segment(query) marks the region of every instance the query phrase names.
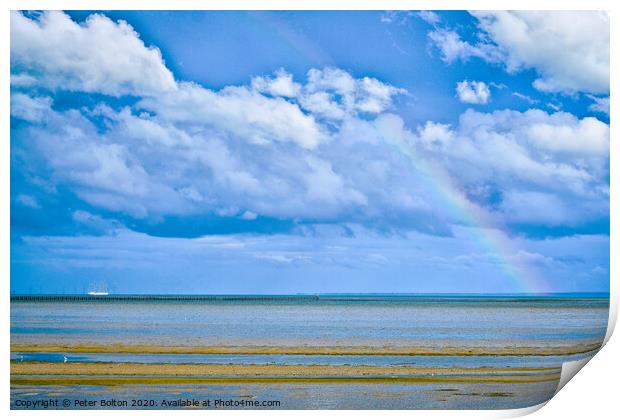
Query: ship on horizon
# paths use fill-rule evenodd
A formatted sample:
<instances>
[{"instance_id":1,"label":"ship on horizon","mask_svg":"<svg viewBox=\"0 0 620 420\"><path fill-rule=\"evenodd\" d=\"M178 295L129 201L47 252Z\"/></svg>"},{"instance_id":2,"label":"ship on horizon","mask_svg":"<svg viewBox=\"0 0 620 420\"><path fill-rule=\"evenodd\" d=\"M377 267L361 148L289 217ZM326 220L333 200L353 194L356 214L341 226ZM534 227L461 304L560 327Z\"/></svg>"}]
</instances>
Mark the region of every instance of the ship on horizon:
<instances>
[{"instance_id":1,"label":"ship on horizon","mask_svg":"<svg viewBox=\"0 0 620 420\"><path fill-rule=\"evenodd\" d=\"M93 296L105 296L109 295L109 292L105 291L90 291L86 294Z\"/></svg>"},{"instance_id":2,"label":"ship on horizon","mask_svg":"<svg viewBox=\"0 0 620 420\"><path fill-rule=\"evenodd\" d=\"M100 280L96 281L92 281L89 286L87 290L88 290L87 295L92 296L105 296L109 295L109 290L107 282Z\"/></svg>"}]
</instances>

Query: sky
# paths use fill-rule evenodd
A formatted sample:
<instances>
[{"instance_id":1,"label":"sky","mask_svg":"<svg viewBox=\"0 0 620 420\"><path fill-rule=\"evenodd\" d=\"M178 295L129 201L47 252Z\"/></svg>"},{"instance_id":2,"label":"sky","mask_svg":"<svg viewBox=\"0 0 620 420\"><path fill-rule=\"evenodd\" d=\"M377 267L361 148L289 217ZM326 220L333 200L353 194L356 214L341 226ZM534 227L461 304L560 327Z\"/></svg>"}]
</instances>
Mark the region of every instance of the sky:
<instances>
[{"instance_id":1,"label":"sky","mask_svg":"<svg viewBox=\"0 0 620 420\"><path fill-rule=\"evenodd\" d=\"M96 289L117 293L292 294L299 293L607 293L609 289L609 16L599 12L332 11L328 12L90 12L11 12L11 293L83 293Z\"/></svg>"}]
</instances>

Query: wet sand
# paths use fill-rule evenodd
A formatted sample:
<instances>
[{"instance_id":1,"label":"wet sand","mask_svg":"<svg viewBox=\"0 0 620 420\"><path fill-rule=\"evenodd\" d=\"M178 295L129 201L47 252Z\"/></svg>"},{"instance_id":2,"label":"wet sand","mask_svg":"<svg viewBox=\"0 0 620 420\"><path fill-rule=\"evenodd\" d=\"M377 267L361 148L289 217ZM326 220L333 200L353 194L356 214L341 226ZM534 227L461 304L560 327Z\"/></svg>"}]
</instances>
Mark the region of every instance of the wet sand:
<instances>
[{"instance_id":1,"label":"wet sand","mask_svg":"<svg viewBox=\"0 0 620 420\"><path fill-rule=\"evenodd\" d=\"M532 383L559 380L561 368L495 368L439 367L435 368L404 366L386 366L280 365L196 364L151 364L129 363L83 363L11 362L11 385L101 385L156 384L219 383L292 382L456 382Z\"/></svg>"},{"instance_id":2,"label":"wet sand","mask_svg":"<svg viewBox=\"0 0 620 420\"><path fill-rule=\"evenodd\" d=\"M64 363L32 362L11 362L11 375L114 375L129 376L133 375L210 376L356 376L389 375L470 375L499 374L514 375L559 373L560 367L552 368L500 368L438 367L390 366L369 366L357 365L353 366L325 365L273 365L239 364L151 364L129 363L86 363L78 362Z\"/></svg>"},{"instance_id":3,"label":"wet sand","mask_svg":"<svg viewBox=\"0 0 620 420\"><path fill-rule=\"evenodd\" d=\"M541 403L552 397L557 386L557 381L531 383L429 382L378 381L336 382L262 382L251 383L157 384L119 384L114 386L96 385L11 385L11 408L16 409L24 408L15 405L15 400L52 399L70 399L121 400L130 401L134 399L158 401L155 407L137 407L141 409L167 409L160 404L163 399L169 400L192 398L200 400L211 399L261 402L259 401L277 400L282 403L277 407L252 407L252 409L365 409L505 409L526 407ZM79 408L73 406L68 409Z\"/></svg>"},{"instance_id":4,"label":"wet sand","mask_svg":"<svg viewBox=\"0 0 620 420\"><path fill-rule=\"evenodd\" d=\"M415 377L283 377L229 377L225 378L217 377L44 377L11 377L11 385L50 385L55 386L86 385L113 386L142 384L146 385L209 384L244 383L290 383L294 382L311 383L340 383L363 382L396 382L419 383L433 382L440 383L524 383L555 382L559 380L560 374L531 378L527 377L503 376L484 377L480 376L472 377L465 376L461 377L455 376L445 377L437 376Z\"/></svg>"},{"instance_id":5,"label":"wet sand","mask_svg":"<svg viewBox=\"0 0 620 420\"><path fill-rule=\"evenodd\" d=\"M53 385L62 386L81 385L108 386L146 384L189 384L303 382L409 382L414 383L437 382L468 383L534 383L560 380L561 366L541 367L478 367L331 365L309 364L295 365L277 364L129 363L107 362L23 362L12 361L11 366L11 385ZM502 347L422 347L402 346L398 347L350 346L177 346L110 344L106 345L85 343L72 345L58 344L36 344L12 343L11 352L105 353L154 354L199 354L310 355L446 356L523 356L574 355L598 349L601 343L581 343L563 346L535 347L518 346Z\"/></svg>"},{"instance_id":6,"label":"wet sand","mask_svg":"<svg viewBox=\"0 0 620 420\"><path fill-rule=\"evenodd\" d=\"M106 353L163 354L261 354L265 355L276 354L299 355L390 355L413 356L533 356L560 355L571 355L589 352L600 348L601 342L589 342L569 345L532 347L534 346L474 347L466 347L444 346L440 347L406 346L399 347L391 346L378 347L372 346L163 346L159 345L99 344L81 343L69 345L68 344L42 343L38 344L20 343L11 344L11 352Z\"/></svg>"}]
</instances>

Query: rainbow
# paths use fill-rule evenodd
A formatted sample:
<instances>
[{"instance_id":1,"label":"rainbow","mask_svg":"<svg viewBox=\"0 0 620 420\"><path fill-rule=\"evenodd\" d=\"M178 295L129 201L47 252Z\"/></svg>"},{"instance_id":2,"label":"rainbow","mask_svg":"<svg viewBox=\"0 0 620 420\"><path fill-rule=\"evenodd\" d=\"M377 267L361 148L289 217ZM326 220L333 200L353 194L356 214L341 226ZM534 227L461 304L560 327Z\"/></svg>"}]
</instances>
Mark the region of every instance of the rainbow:
<instances>
[{"instance_id":1,"label":"rainbow","mask_svg":"<svg viewBox=\"0 0 620 420\"><path fill-rule=\"evenodd\" d=\"M398 140L383 135L385 141L408 159L415 169L415 173L422 177L423 185L434 198L438 200L457 223L472 229L463 229L469 236L489 257L504 277L510 281L512 286L517 293L545 294L550 292L549 286L539 272L523 261L519 256L520 251L504 232L502 224L486 210L467 199L460 188L458 188L453 179L444 168L418 156L414 148Z\"/></svg>"},{"instance_id":2,"label":"rainbow","mask_svg":"<svg viewBox=\"0 0 620 420\"><path fill-rule=\"evenodd\" d=\"M483 208L473 203L464 196L461 189L456 186L451 176L443 168L417 156L413 148L391 138L384 137L387 143L409 159L415 169L424 179L423 185L435 199L447 209L451 217L463 226L473 228L464 230L469 236L489 257L504 277L510 281L514 290L519 293L550 293L550 287L540 273L519 258L519 250L504 232L505 230L499 221ZM268 13L249 13L250 17L274 30L287 45L307 59L309 63L322 63L329 66L334 60L328 54L309 38L291 28L283 21Z\"/></svg>"}]
</instances>

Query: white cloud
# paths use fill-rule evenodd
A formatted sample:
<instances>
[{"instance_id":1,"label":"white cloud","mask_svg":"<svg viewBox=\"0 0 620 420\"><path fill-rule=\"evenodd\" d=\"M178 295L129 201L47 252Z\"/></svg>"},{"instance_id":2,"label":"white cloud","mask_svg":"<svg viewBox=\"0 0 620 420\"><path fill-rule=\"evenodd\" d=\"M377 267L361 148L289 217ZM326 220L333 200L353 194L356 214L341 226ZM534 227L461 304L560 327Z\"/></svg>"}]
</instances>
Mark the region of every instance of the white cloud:
<instances>
[{"instance_id":1,"label":"white cloud","mask_svg":"<svg viewBox=\"0 0 620 420\"><path fill-rule=\"evenodd\" d=\"M424 10L417 13L418 17L428 23L432 25L439 23L441 19L439 15L432 11Z\"/></svg>"},{"instance_id":2,"label":"white cloud","mask_svg":"<svg viewBox=\"0 0 620 420\"><path fill-rule=\"evenodd\" d=\"M299 98L299 102L302 108L307 111L320 118L324 118L334 120L343 120L347 115L347 111L337 102L333 98L332 94L324 91L318 91L320 92L308 93Z\"/></svg>"},{"instance_id":3,"label":"white cloud","mask_svg":"<svg viewBox=\"0 0 620 420\"><path fill-rule=\"evenodd\" d=\"M439 50L444 61L449 62L477 57L492 63L502 63L511 74L524 69L535 69L539 76L533 84L536 89L547 92L558 92L570 94L577 92L586 92L600 94L609 93L609 53L610 49L609 32L609 16L603 12L571 11L480 11L471 13L478 19L479 27L482 33L478 34L482 41L472 43L462 40L457 32L443 28L436 28L428 34L431 41Z\"/></svg>"},{"instance_id":4,"label":"white cloud","mask_svg":"<svg viewBox=\"0 0 620 420\"><path fill-rule=\"evenodd\" d=\"M33 97L20 93L13 93L10 97L10 112L11 116L25 120L34 123L38 123L44 120L48 116L51 111L52 99L49 97Z\"/></svg>"},{"instance_id":5,"label":"white cloud","mask_svg":"<svg viewBox=\"0 0 620 420\"><path fill-rule=\"evenodd\" d=\"M16 150L26 147L31 157L37 156L43 159L52 171L53 182L62 185L68 185L77 196L95 207L125 213L137 218L144 218L157 214L178 214L188 211L189 206L176 191L172 190L162 175L154 172L149 166L149 162L140 161L141 155L132 150L132 138L121 141L112 141L105 135L100 134L95 126L78 111L70 110L63 113L51 111L44 124L31 127L20 145L15 144Z\"/></svg>"},{"instance_id":6,"label":"white cloud","mask_svg":"<svg viewBox=\"0 0 620 420\"><path fill-rule=\"evenodd\" d=\"M99 106L94 110L93 114L103 116L114 120L119 124L119 128L128 139L133 139L144 143L149 146L180 146L191 147L194 143L192 137L185 131L176 127L174 124L162 122L154 122L147 114L134 115L129 108L124 108L118 113L106 106Z\"/></svg>"},{"instance_id":7,"label":"white cloud","mask_svg":"<svg viewBox=\"0 0 620 420\"><path fill-rule=\"evenodd\" d=\"M137 218L156 218L162 215L194 214L207 211L225 216L240 214L243 219L252 220L259 214L275 217L331 217L365 201L364 195L350 186L342 176L333 169L329 161L317 154L306 155L303 148L296 148L279 141L270 144L248 143L243 134L249 127L239 127L240 132L218 130L220 126L208 121L169 121L166 114L162 116L135 115L127 107L117 112L100 105L91 114L97 118L103 117L108 130L103 134L83 115L76 111L61 113L52 111L47 125L29 128L23 139L32 156L39 154L53 171L55 181L68 186L83 200L96 207L125 213Z\"/></svg>"},{"instance_id":8,"label":"white cloud","mask_svg":"<svg viewBox=\"0 0 620 420\"><path fill-rule=\"evenodd\" d=\"M466 61L474 57L480 58L490 62L502 62L502 57L501 53L496 46L487 43L481 42L474 44L468 42L461 39L460 35L454 31L441 28L438 28L428 33L429 40L440 52L442 61L449 63L459 60Z\"/></svg>"},{"instance_id":9,"label":"white cloud","mask_svg":"<svg viewBox=\"0 0 620 420\"><path fill-rule=\"evenodd\" d=\"M342 118L346 115L354 115L358 113L378 114L390 108L394 96L406 93L406 91L384 83L373 78L365 77L358 79L353 78L349 73L337 68L327 68L325 69L311 69L307 76L308 80L304 87L300 103L304 108L311 112L316 112L325 118L338 119Z\"/></svg>"},{"instance_id":10,"label":"white cloud","mask_svg":"<svg viewBox=\"0 0 620 420\"><path fill-rule=\"evenodd\" d=\"M292 142L306 149L314 149L326 136L313 117L302 112L298 105L287 101L280 97L270 98L246 87L229 87L216 92L192 83L180 83L177 91L154 98L143 99L140 103L140 107L156 112L161 119L173 124L196 124L209 127L217 132L236 135L253 144L269 144L273 142Z\"/></svg>"},{"instance_id":11,"label":"white cloud","mask_svg":"<svg viewBox=\"0 0 620 420\"><path fill-rule=\"evenodd\" d=\"M542 91L557 92L579 92L605 93L609 91L609 50L609 16L603 12L571 11L503 11L501 12L476 12L472 13L479 19L480 26L506 55L505 63L508 71L513 72L525 68L535 68L541 77L534 82L534 87Z\"/></svg>"},{"instance_id":12,"label":"white cloud","mask_svg":"<svg viewBox=\"0 0 620 420\"><path fill-rule=\"evenodd\" d=\"M539 101L530 97L530 96L523 94L519 92L513 92L512 95L518 98L527 102L531 105L538 103Z\"/></svg>"},{"instance_id":13,"label":"white cloud","mask_svg":"<svg viewBox=\"0 0 620 420\"><path fill-rule=\"evenodd\" d=\"M437 180L450 179L454 187L466 196L468 200L482 206L505 222L516 223L575 226L587 220L602 220L609 212L608 189L609 125L590 117L580 119L568 113L547 113L538 109L521 112L508 110L483 113L467 110L454 127L430 121L413 132L406 128L401 118L395 115L382 115L375 122L381 137L398 144L403 149L414 156L413 165L419 165L418 160L423 161ZM414 201L431 203L427 208L436 209L438 204L427 196L418 194L412 197ZM545 211L554 214L544 216ZM450 195L459 194L455 190Z\"/></svg>"},{"instance_id":14,"label":"white cloud","mask_svg":"<svg viewBox=\"0 0 620 420\"><path fill-rule=\"evenodd\" d=\"M571 152L577 155L587 156L591 154L600 155L606 155L609 151L609 126L595 118L587 117L581 120L569 119L561 122L555 121L536 122L532 124L525 130L528 136L540 149L558 152Z\"/></svg>"},{"instance_id":15,"label":"white cloud","mask_svg":"<svg viewBox=\"0 0 620 420\"><path fill-rule=\"evenodd\" d=\"M19 12L13 11L11 15L11 52L12 84L38 86L53 89L61 89L74 91L97 92L115 96L126 95L148 95L175 90L175 82L171 72L164 65L159 49L146 47L132 27L124 21L114 22L105 16L96 14L90 15L83 24L78 24L63 12L51 11L45 12L36 20L30 19Z\"/></svg>"},{"instance_id":16,"label":"white cloud","mask_svg":"<svg viewBox=\"0 0 620 420\"><path fill-rule=\"evenodd\" d=\"M592 111L599 112L605 114L609 116L610 112L610 97L598 97L591 95L587 96L594 102L588 107Z\"/></svg>"},{"instance_id":17,"label":"white cloud","mask_svg":"<svg viewBox=\"0 0 620 420\"><path fill-rule=\"evenodd\" d=\"M459 100L464 103L475 104L487 104L491 96L490 90L486 83L479 81L471 81L465 80L457 83L456 89Z\"/></svg>"},{"instance_id":18,"label":"white cloud","mask_svg":"<svg viewBox=\"0 0 620 420\"><path fill-rule=\"evenodd\" d=\"M134 105L119 109L103 102L90 108L54 110L50 98L21 93L30 79L22 77L12 96L12 115L34 123L21 125L12 131L12 152L32 156L32 162L41 162L51 182L66 189L92 207L158 222L170 215L217 215L250 221L258 217L331 222L346 220L385 229L414 229L435 234L449 234L451 224L464 222L450 212L441 196L461 196L499 220L517 223L567 223L573 226L598 220L608 214L609 126L593 118L580 119L568 113L531 110L523 113L509 110L483 113L467 110L453 126L431 120L412 131L398 115L389 113L396 96L407 92L370 77L356 78L340 68L310 69L305 80L297 82L283 68L273 76L257 76L249 86L231 86L215 91L190 82L178 82L170 92L148 88L138 80L119 84L110 74L110 86L145 95ZM41 19L59 19L66 26L32 21L18 14L18 24L54 32L68 26L79 38L103 21L103 32L128 29L98 16L81 25L74 24L63 14L44 14ZM475 104L489 101L489 87L482 82L463 81L462 99ZM551 218L527 218L525 202L567 209ZM153 50L146 49L135 33L122 32L141 48L122 50L122 54L153 57ZM36 82L58 78L60 66L39 66ZM61 71L75 89L92 89L82 74L63 73L68 67ZM142 68L141 79L158 80L159 64ZM429 183L448 190L441 195L429 190ZM86 60L87 65L98 66L100 61ZM39 63L38 49L30 59Z\"/></svg>"},{"instance_id":19,"label":"white cloud","mask_svg":"<svg viewBox=\"0 0 620 420\"><path fill-rule=\"evenodd\" d=\"M580 221L605 217L609 210L607 180L609 173L608 161L609 151L609 125L592 118L579 119L568 113L549 114L539 110L520 112L509 110L481 113L469 110L460 116L459 125L442 137L449 139L449 146L439 148L420 137L420 145L431 154L442 152L433 158L444 162L445 168L474 202L486 203L492 210L495 205L505 220L511 222L545 223L575 225ZM546 211L552 213L554 217L541 215Z\"/></svg>"},{"instance_id":20,"label":"white cloud","mask_svg":"<svg viewBox=\"0 0 620 420\"><path fill-rule=\"evenodd\" d=\"M341 202L348 203L352 203L357 206L363 206L367 204L367 197L358 191L347 188L341 175L335 173L330 163L324 160L313 157L307 157L306 162L311 170L305 178L307 193L309 200L318 204L328 204Z\"/></svg>"},{"instance_id":21,"label":"white cloud","mask_svg":"<svg viewBox=\"0 0 620 420\"><path fill-rule=\"evenodd\" d=\"M429 121L422 127L418 128L418 133L419 139L431 147L435 145L441 148L445 146L448 142L454 138L454 134L449 125L445 124L436 123Z\"/></svg>"},{"instance_id":22,"label":"white cloud","mask_svg":"<svg viewBox=\"0 0 620 420\"><path fill-rule=\"evenodd\" d=\"M291 98L297 96L300 89L300 85L294 82L291 74L280 68L275 74L275 77L268 77L258 76L252 79L252 87L256 90L262 93L266 93L273 96L279 96Z\"/></svg>"},{"instance_id":23,"label":"white cloud","mask_svg":"<svg viewBox=\"0 0 620 420\"><path fill-rule=\"evenodd\" d=\"M549 114L539 110L480 113L468 109L454 126L429 121L412 132L398 115L383 113L373 119L350 117L326 127L315 121L319 131L330 131L328 139L311 148L305 148L279 137L285 134L272 131L269 143L247 141L253 135L264 135L263 129L242 123L233 124L205 118L207 108L175 98L173 102L153 105L150 115L127 107L118 111L100 105L91 111L51 111L44 124L31 127L16 139L15 147L27 147L31 154L36 150L53 171L53 180L72 189L75 194L92 206L128 214L136 218L156 218L161 216L211 213L250 220L259 215L267 217L321 220L334 220L347 215L361 222L389 226L393 222L431 232L445 231L445 221L455 222L454 216L441 210L444 205L425 185L427 174L406 156L412 155L444 173L439 179L450 178L466 199L509 222L522 223L577 224L604 216L608 210L608 178L609 126L593 118L579 119L568 113ZM549 202L558 208L553 218L540 216L541 211L526 212L528 207L543 209ZM193 86L199 102L205 94L217 104L219 93ZM87 117L104 118L106 133L100 133ZM241 87L234 87L250 98L258 94Z\"/></svg>"},{"instance_id":24,"label":"white cloud","mask_svg":"<svg viewBox=\"0 0 620 420\"><path fill-rule=\"evenodd\" d=\"M10 82L11 86L18 87L27 87L36 86L37 82L37 79L31 76L23 74L11 74L10 78Z\"/></svg>"}]
</instances>

